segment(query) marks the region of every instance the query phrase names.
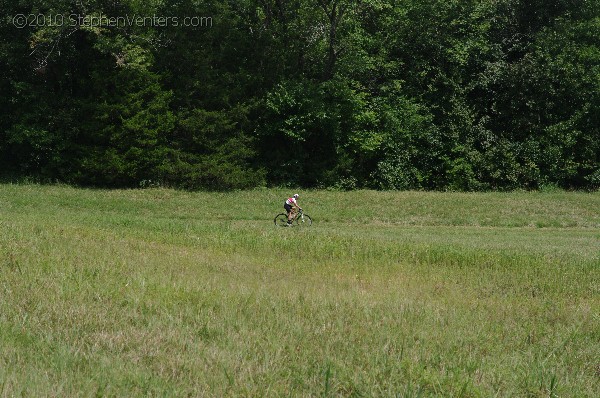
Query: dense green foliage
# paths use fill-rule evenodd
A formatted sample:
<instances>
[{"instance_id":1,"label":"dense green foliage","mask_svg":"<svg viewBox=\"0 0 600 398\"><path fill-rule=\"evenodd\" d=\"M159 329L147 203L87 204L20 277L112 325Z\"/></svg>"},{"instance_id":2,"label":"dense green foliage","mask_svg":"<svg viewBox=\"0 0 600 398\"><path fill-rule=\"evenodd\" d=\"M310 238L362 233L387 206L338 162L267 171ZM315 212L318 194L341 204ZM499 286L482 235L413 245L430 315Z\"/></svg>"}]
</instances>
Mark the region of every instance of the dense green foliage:
<instances>
[{"instance_id":1,"label":"dense green foliage","mask_svg":"<svg viewBox=\"0 0 600 398\"><path fill-rule=\"evenodd\" d=\"M119 187L161 184L189 188L231 189L270 185L353 188L479 190L548 187L596 189L600 186L600 0L158 0L149 1L129 0L2 0L0 27L0 171L6 178L26 177L84 185ZM73 26L66 15L94 17L154 16L178 19L179 25L172 22L100 26L92 20ZM19 14L46 16L20 30L14 25ZM200 26L184 26L184 17L211 17Z\"/></svg>"}]
</instances>

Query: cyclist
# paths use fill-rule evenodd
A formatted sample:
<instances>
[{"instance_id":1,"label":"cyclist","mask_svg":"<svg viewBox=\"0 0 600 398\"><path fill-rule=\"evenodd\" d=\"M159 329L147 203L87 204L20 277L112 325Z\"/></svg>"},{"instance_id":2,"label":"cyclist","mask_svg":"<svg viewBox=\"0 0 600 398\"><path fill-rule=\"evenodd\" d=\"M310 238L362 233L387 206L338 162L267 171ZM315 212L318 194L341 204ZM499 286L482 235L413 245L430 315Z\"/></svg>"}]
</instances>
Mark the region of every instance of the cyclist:
<instances>
[{"instance_id":1,"label":"cyclist","mask_svg":"<svg viewBox=\"0 0 600 398\"><path fill-rule=\"evenodd\" d=\"M297 202L299 195L296 193L291 197L287 199L284 203L284 209L286 210L288 218L287 225L291 225L293 220L296 215L296 209L301 210L302 210L299 206Z\"/></svg>"}]
</instances>

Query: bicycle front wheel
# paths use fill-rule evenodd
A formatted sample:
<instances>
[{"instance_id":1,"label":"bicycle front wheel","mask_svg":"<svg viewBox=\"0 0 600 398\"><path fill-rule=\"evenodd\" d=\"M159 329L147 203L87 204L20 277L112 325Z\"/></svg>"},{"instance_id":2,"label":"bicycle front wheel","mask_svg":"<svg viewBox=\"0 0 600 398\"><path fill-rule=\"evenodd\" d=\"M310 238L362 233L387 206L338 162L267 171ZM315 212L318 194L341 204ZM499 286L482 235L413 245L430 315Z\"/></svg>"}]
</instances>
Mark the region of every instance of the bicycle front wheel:
<instances>
[{"instance_id":1,"label":"bicycle front wheel","mask_svg":"<svg viewBox=\"0 0 600 398\"><path fill-rule=\"evenodd\" d=\"M294 225L297 226L304 227L308 227L312 225L312 221L311 217L306 214L300 214L294 221Z\"/></svg>"},{"instance_id":2,"label":"bicycle front wheel","mask_svg":"<svg viewBox=\"0 0 600 398\"><path fill-rule=\"evenodd\" d=\"M280 213L274 218L274 222L275 226L278 226L285 227L287 223L287 215L284 213Z\"/></svg>"}]
</instances>

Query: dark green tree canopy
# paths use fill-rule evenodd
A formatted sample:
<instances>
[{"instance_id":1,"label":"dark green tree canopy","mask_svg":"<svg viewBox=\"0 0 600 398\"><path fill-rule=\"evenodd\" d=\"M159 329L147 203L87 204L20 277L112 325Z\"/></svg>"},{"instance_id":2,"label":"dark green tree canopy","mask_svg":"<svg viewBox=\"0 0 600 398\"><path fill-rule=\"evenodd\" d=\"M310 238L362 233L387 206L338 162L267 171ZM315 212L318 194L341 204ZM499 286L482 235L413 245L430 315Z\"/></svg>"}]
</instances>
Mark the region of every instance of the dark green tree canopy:
<instances>
[{"instance_id":1,"label":"dark green tree canopy","mask_svg":"<svg viewBox=\"0 0 600 398\"><path fill-rule=\"evenodd\" d=\"M25 177L87 186L132 187L160 184L189 189L234 189L270 185L341 188L495 190L555 186L570 189L600 189L600 0L218 0L87 0L17 1L1 0L3 13L0 23L0 175L5 178Z\"/></svg>"}]
</instances>

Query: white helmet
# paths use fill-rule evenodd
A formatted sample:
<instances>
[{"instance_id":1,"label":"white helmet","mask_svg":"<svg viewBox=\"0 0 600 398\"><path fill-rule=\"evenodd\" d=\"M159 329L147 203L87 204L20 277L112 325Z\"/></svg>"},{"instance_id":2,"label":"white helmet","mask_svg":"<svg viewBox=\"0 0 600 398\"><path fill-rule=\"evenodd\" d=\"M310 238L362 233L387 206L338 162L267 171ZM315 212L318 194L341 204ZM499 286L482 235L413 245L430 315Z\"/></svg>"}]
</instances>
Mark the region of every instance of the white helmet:
<instances>
[{"instance_id":1,"label":"white helmet","mask_svg":"<svg viewBox=\"0 0 600 398\"><path fill-rule=\"evenodd\" d=\"M300 195L296 193L292 196L295 198L298 198L299 196Z\"/></svg>"}]
</instances>

